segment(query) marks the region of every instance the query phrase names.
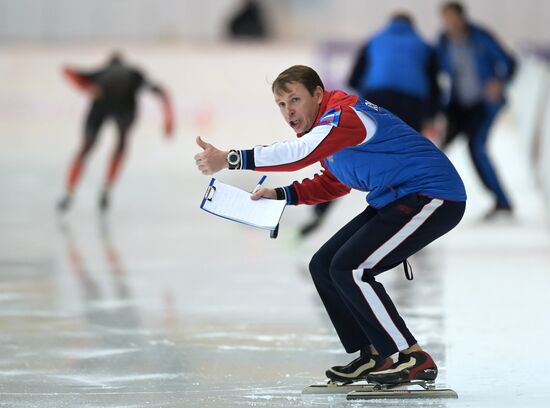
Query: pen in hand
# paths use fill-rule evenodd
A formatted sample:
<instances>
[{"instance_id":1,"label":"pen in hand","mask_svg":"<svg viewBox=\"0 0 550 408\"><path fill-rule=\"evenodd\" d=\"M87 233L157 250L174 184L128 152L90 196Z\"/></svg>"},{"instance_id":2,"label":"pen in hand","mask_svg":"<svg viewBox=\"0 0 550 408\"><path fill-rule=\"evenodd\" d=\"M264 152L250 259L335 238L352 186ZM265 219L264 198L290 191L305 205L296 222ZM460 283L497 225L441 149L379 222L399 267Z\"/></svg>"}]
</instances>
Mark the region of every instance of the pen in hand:
<instances>
[{"instance_id":1,"label":"pen in hand","mask_svg":"<svg viewBox=\"0 0 550 408\"><path fill-rule=\"evenodd\" d=\"M256 186L252 192L252 194L256 193L259 190L266 179L268 177L265 175L263 175Z\"/></svg>"},{"instance_id":2,"label":"pen in hand","mask_svg":"<svg viewBox=\"0 0 550 408\"><path fill-rule=\"evenodd\" d=\"M257 185L255 189L252 191L251 195L251 199L255 201L263 198L270 199L276 199L277 197L276 190L274 189L267 188L263 188L262 185L265 180L267 176L264 175L260 180Z\"/></svg>"}]
</instances>

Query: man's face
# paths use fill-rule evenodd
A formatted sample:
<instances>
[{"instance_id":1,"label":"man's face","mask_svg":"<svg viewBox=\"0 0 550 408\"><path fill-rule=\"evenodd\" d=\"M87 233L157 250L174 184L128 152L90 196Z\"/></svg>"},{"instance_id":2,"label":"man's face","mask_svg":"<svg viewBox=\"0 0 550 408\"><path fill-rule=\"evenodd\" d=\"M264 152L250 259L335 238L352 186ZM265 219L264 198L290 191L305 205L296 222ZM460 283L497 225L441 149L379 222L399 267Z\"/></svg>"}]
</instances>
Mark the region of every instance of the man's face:
<instances>
[{"instance_id":1,"label":"man's face","mask_svg":"<svg viewBox=\"0 0 550 408\"><path fill-rule=\"evenodd\" d=\"M464 36L466 24L462 15L453 10L448 9L448 10L443 11L442 16L444 30L450 37L457 38Z\"/></svg>"},{"instance_id":2,"label":"man's face","mask_svg":"<svg viewBox=\"0 0 550 408\"><path fill-rule=\"evenodd\" d=\"M319 85L312 96L305 86L298 82L292 82L287 85L287 91L279 90L274 94L275 100L285 120L297 134L309 131L313 126L319 110L319 106L323 97L323 90Z\"/></svg>"}]
</instances>

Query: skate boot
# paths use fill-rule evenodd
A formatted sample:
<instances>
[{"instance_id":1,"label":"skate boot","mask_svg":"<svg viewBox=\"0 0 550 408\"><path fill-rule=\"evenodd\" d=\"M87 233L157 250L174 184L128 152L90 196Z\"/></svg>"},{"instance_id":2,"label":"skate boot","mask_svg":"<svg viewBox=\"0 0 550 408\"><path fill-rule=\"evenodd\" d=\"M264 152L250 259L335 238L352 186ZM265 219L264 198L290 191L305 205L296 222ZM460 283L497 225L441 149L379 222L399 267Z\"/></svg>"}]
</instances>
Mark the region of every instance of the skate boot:
<instances>
[{"instance_id":1,"label":"skate boot","mask_svg":"<svg viewBox=\"0 0 550 408\"><path fill-rule=\"evenodd\" d=\"M367 375L372 372L389 368L394 361L390 358L382 358L377 355L373 355L366 349L360 351L360 356L345 366L336 366L329 368L326 372L326 376L332 381L337 382L348 383L367 379Z\"/></svg>"},{"instance_id":2,"label":"skate boot","mask_svg":"<svg viewBox=\"0 0 550 408\"><path fill-rule=\"evenodd\" d=\"M318 228L320 224L321 224L320 219L317 218L300 228L300 232L299 233L302 238L303 238L309 235L315 230Z\"/></svg>"},{"instance_id":3,"label":"skate boot","mask_svg":"<svg viewBox=\"0 0 550 408\"><path fill-rule=\"evenodd\" d=\"M494 221L502 220L507 221L513 219L513 209L509 206L497 205L483 216L482 220L487 222Z\"/></svg>"},{"instance_id":4,"label":"skate boot","mask_svg":"<svg viewBox=\"0 0 550 408\"><path fill-rule=\"evenodd\" d=\"M72 201L72 199L71 195L70 195L66 194L68 195L63 196L57 205L57 209L59 213L63 213L67 211L71 205Z\"/></svg>"},{"instance_id":5,"label":"skate boot","mask_svg":"<svg viewBox=\"0 0 550 408\"><path fill-rule=\"evenodd\" d=\"M437 367L430 355L423 351L418 351L407 354L403 353L399 353L398 361L393 364L390 368L375 372L371 372L367 377L368 382L383 384L398 384L410 382L415 380L432 381L436 379L438 371Z\"/></svg>"},{"instance_id":6,"label":"skate boot","mask_svg":"<svg viewBox=\"0 0 550 408\"><path fill-rule=\"evenodd\" d=\"M106 212L108 209L110 204L110 200L109 193L105 191L101 193L99 204L99 208L101 212Z\"/></svg>"}]
</instances>

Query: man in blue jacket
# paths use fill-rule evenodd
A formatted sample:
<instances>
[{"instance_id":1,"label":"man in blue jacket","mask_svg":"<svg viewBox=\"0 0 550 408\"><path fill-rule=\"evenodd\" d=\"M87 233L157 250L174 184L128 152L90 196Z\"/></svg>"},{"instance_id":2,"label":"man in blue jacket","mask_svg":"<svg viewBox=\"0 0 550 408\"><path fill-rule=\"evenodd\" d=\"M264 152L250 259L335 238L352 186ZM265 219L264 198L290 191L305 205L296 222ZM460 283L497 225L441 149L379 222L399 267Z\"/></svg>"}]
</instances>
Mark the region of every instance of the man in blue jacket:
<instances>
[{"instance_id":1,"label":"man in blue jacket","mask_svg":"<svg viewBox=\"0 0 550 408\"><path fill-rule=\"evenodd\" d=\"M318 74L309 66L295 65L282 72L272 84L274 99L285 121L296 134L297 139L246 149L221 150L197 137L197 143L203 151L195 155L196 166L204 174L213 174L225 169L282 172L296 171L318 162L323 169L313 177L275 188L261 187L250 196L254 201L263 198L284 200L291 205L322 203L341 197L353 190L368 192L366 198L368 206L331 237L314 255L309 266L314 283L345 350L360 355L348 364L329 368L325 373L330 380L346 383L365 379L370 382L388 384L404 383L417 380L435 381L438 371L434 361L415 339L377 276L403 263L408 278L413 279L405 260L455 227L460 221L465 211L466 193L460 176L448 158L432 143L390 112L363 98L337 90L326 90ZM398 352L397 362L390 357Z\"/></svg>"},{"instance_id":2,"label":"man in blue jacket","mask_svg":"<svg viewBox=\"0 0 550 408\"><path fill-rule=\"evenodd\" d=\"M361 97L383 107L399 117L415 130L420 132L431 120L436 113L439 101L439 88L437 82L437 56L434 48L425 41L416 31L411 16L405 13L396 13L385 27L373 36L361 47L348 82L349 86L358 92Z\"/></svg>"},{"instance_id":3,"label":"man in blue jacket","mask_svg":"<svg viewBox=\"0 0 550 408\"><path fill-rule=\"evenodd\" d=\"M442 5L441 12L444 28L438 43L438 57L441 71L450 77L450 91L445 109L447 118L447 130L440 147L445 148L461 133L467 137L471 156L477 172L482 182L495 198L495 205L484 218L490 219L500 214L510 215L512 211L511 203L503 189L487 152L487 141L491 126L504 103L503 88L513 75L515 64L514 60L490 33L468 21L463 6L455 1Z\"/></svg>"}]
</instances>

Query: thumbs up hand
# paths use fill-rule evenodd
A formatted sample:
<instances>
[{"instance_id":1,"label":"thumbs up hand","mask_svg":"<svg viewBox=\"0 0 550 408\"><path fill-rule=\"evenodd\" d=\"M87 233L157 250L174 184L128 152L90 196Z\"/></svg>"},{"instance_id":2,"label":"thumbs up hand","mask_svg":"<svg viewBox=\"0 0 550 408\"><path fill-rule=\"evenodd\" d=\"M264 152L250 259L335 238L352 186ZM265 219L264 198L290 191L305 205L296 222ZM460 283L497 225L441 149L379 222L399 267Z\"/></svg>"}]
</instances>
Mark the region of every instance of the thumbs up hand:
<instances>
[{"instance_id":1,"label":"thumbs up hand","mask_svg":"<svg viewBox=\"0 0 550 408\"><path fill-rule=\"evenodd\" d=\"M204 150L206 150L210 148L214 148L212 147L214 146L206 142L199 136L196 139L196 144Z\"/></svg>"},{"instance_id":2,"label":"thumbs up hand","mask_svg":"<svg viewBox=\"0 0 550 408\"><path fill-rule=\"evenodd\" d=\"M206 142L199 136L196 140L197 145L203 150L194 156L195 161L199 171L206 175L210 175L228 167L227 158L228 151L219 150L211 144Z\"/></svg>"}]
</instances>

